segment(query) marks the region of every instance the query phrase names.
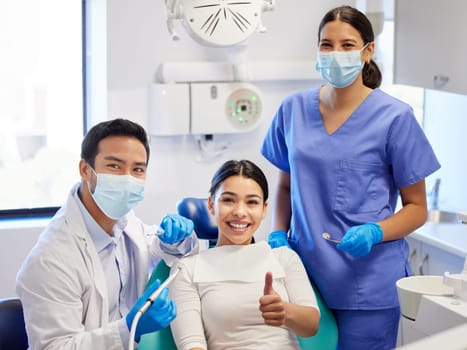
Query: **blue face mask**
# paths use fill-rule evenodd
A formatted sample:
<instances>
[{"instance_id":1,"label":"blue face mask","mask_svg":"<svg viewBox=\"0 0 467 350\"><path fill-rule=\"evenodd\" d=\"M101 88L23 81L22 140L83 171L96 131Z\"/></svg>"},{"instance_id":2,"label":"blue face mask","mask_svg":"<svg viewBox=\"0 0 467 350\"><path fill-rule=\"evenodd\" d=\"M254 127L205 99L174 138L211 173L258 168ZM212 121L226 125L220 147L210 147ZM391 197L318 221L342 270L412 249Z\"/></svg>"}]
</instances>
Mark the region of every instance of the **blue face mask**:
<instances>
[{"instance_id":1,"label":"blue face mask","mask_svg":"<svg viewBox=\"0 0 467 350\"><path fill-rule=\"evenodd\" d=\"M144 188L145 180L136 178L130 175L119 175L100 173L96 174L94 170L91 168L97 178L96 185L94 191L91 195L98 206L105 215L112 219L117 220L124 216L140 202L144 197ZM89 181L87 186L91 188Z\"/></svg>"},{"instance_id":2,"label":"blue face mask","mask_svg":"<svg viewBox=\"0 0 467 350\"><path fill-rule=\"evenodd\" d=\"M327 82L332 86L337 88L341 88L349 86L355 81L362 69L364 64L361 60L361 52L368 46L366 45L360 50L344 51L318 52L316 67L316 69Z\"/></svg>"}]
</instances>

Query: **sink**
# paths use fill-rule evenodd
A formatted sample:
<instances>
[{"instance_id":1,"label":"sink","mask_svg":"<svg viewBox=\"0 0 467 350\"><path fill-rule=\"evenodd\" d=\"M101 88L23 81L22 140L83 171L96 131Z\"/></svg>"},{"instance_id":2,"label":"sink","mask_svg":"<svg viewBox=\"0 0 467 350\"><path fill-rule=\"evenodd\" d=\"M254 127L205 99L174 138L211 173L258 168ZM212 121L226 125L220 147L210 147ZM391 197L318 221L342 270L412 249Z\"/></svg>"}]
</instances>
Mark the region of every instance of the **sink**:
<instances>
[{"instance_id":1,"label":"sink","mask_svg":"<svg viewBox=\"0 0 467 350\"><path fill-rule=\"evenodd\" d=\"M454 292L454 288L443 283L443 276L429 275L418 275L401 278L396 283L398 297L400 304L401 314L407 318L412 320L416 320L422 296L423 295L453 296Z\"/></svg>"},{"instance_id":2,"label":"sink","mask_svg":"<svg viewBox=\"0 0 467 350\"><path fill-rule=\"evenodd\" d=\"M455 212L446 211L437 209L433 209L428 211L428 217L427 222L432 223L455 223L459 222L459 218Z\"/></svg>"}]
</instances>

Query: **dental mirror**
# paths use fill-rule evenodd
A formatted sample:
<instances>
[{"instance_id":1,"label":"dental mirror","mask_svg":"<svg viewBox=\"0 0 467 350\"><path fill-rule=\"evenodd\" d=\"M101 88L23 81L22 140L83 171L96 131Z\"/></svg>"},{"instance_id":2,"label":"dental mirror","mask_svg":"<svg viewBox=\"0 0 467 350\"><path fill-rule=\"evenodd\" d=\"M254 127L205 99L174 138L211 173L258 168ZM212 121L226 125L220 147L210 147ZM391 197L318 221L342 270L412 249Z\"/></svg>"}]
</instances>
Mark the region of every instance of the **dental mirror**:
<instances>
[{"instance_id":1,"label":"dental mirror","mask_svg":"<svg viewBox=\"0 0 467 350\"><path fill-rule=\"evenodd\" d=\"M323 234L322 232L322 237L326 240L330 242L332 242L338 244L340 243L340 240L333 239L329 233L325 232Z\"/></svg>"}]
</instances>

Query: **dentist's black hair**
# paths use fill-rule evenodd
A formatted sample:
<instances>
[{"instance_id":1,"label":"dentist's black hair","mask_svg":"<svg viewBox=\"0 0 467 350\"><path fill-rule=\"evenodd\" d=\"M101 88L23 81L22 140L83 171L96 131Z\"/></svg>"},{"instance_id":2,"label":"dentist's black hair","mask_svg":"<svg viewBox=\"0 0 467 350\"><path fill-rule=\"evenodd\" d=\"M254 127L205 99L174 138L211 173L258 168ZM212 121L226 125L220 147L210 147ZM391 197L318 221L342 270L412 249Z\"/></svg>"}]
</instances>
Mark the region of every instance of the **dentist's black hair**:
<instances>
[{"instance_id":1,"label":"dentist's black hair","mask_svg":"<svg viewBox=\"0 0 467 350\"><path fill-rule=\"evenodd\" d=\"M97 124L90 129L84 138L81 145L81 158L93 167L95 158L98 152L98 146L100 141L105 138L111 136L124 136L133 137L139 140L143 145L146 151L147 156L146 163L147 164L149 160L150 150L147 133L140 125L132 121L125 119L119 118L102 122Z\"/></svg>"},{"instance_id":2,"label":"dentist's black hair","mask_svg":"<svg viewBox=\"0 0 467 350\"><path fill-rule=\"evenodd\" d=\"M318 35L318 43L320 40L322 28L329 22L332 22L338 20L342 22L347 23L357 30L359 32L364 44L365 45L375 40L374 33L371 23L365 15L356 8L349 6L341 6L333 9L326 13L319 26ZM363 84L369 88L374 89L380 86L382 81L382 75L380 70L375 61L372 58L369 62L365 62L362 71Z\"/></svg>"},{"instance_id":3,"label":"dentist's black hair","mask_svg":"<svg viewBox=\"0 0 467 350\"><path fill-rule=\"evenodd\" d=\"M263 194L263 199L265 203L268 198L268 184L267 179L264 173L257 165L252 162L248 160L229 160L224 163L216 172L213 177L211 182L211 186L209 192L213 198L217 190L224 180L232 176L242 176L253 180L261 187Z\"/></svg>"}]
</instances>

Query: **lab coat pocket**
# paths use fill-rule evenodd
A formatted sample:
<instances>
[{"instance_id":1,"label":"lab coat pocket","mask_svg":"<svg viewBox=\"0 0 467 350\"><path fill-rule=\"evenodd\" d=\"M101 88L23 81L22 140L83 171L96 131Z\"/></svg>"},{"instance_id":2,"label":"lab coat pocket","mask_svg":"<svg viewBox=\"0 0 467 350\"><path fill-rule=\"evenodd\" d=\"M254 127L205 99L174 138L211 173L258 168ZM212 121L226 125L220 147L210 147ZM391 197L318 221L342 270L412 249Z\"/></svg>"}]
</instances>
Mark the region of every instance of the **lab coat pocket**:
<instances>
[{"instance_id":1,"label":"lab coat pocket","mask_svg":"<svg viewBox=\"0 0 467 350\"><path fill-rule=\"evenodd\" d=\"M338 166L336 173L336 193L334 209L338 211L344 211L352 213L368 213L382 210L387 204L389 199L389 191L387 166L383 164L370 163L351 160L340 160Z\"/></svg>"}]
</instances>

